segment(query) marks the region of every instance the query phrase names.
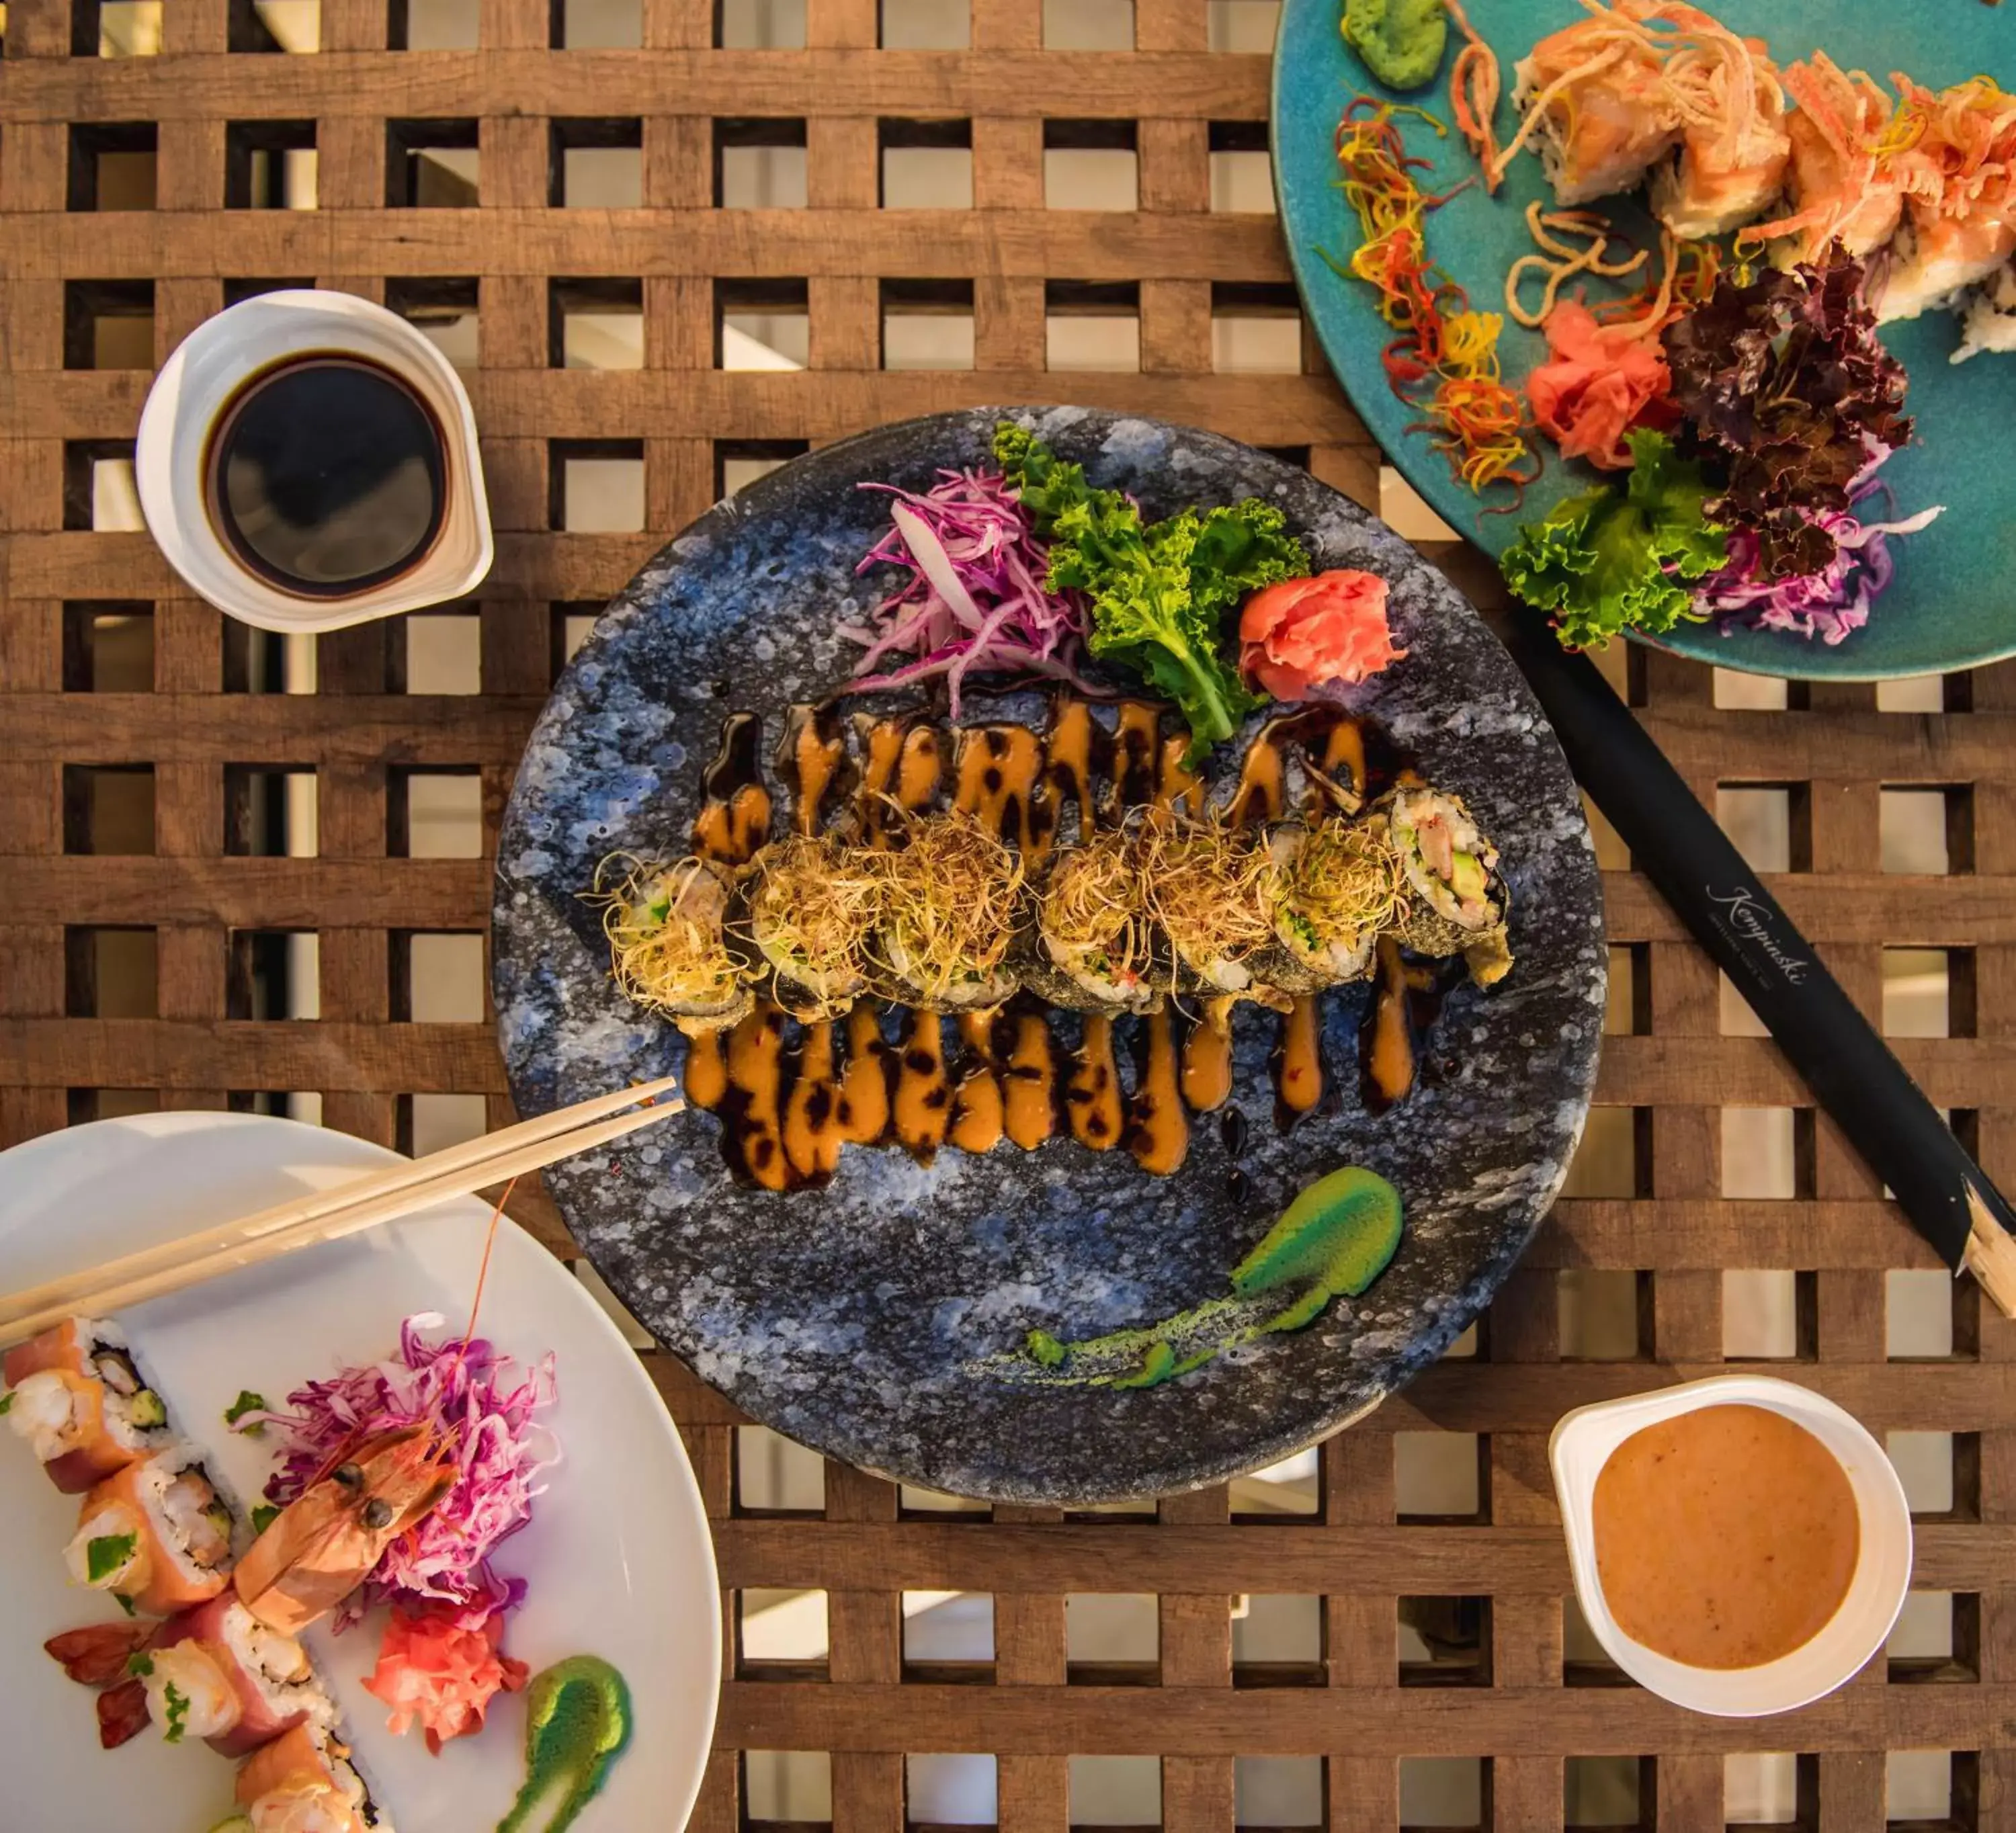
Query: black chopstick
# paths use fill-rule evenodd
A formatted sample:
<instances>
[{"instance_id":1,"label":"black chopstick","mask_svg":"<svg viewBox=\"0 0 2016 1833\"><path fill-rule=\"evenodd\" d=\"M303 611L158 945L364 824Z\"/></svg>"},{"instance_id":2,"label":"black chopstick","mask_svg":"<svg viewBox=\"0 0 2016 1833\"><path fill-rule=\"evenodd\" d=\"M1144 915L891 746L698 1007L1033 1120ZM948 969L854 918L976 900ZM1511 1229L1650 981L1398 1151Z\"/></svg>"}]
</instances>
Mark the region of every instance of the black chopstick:
<instances>
[{"instance_id":1,"label":"black chopstick","mask_svg":"<svg viewBox=\"0 0 2016 1833\"><path fill-rule=\"evenodd\" d=\"M1539 618L1517 613L1493 621L1545 708L1575 775L1630 849L1633 866L1644 873L1749 1003L1819 1101L1890 1190L1911 1223L1957 1273L1967 1267L2005 1315L2016 1316L2016 1215L1643 728L1586 657L1564 651Z\"/></svg>"}]
</instances>

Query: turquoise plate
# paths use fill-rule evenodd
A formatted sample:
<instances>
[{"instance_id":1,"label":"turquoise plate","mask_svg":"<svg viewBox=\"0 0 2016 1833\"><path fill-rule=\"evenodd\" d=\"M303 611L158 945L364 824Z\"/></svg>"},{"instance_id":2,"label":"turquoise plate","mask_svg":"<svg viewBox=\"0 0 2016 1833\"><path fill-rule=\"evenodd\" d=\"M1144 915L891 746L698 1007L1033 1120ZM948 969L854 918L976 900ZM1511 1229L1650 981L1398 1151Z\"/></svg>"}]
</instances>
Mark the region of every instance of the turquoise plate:
<instances>
[{"instance_id":1,"label":"turquoise plate","mask_svg":"<svg viewBox=\"0 0 2016 1833\"><path fill-rule=\"evenodd\" d=\"M2016 654L2016 582L2010 577L2016 535L2016 471L2011 458L2016 415L2016 355L1984 355L1953 366L1958 321L1941 312L1885 330L1885 342L1908 367L1918 443L1892 457L1884 470L1902 512L1943 503L1947 512L1925 531L1892 543L1897 574L1865 627L1836 646L1782 633L1688 625L1661 640L1675 650L1731 668L1785 677L1868 679L1949 671ZM1339 38L1340 0L1285 0L1274 62L1272 152L1280 217L1305 308L1330 364L1367 427L1399 469L1447 521L1496 556L1512 540L1521 517L1487 515L1412 423L1418 416L1390 391L1380 359L1390 333L1377 314L1372 289L1331 272L1318 250L1345 257L1357 245L1356 225L1336 189L1332 137L1341 110L1356 93L1385 94ZM1782 63L1823 46L1845 67L1865 67L1884 82L1895 69L1940 87L1984 70L2016 83L2016 8L1945 0L1935 9L1849 0L1711 0L1711 11L1734 29L1765 38ZM1428 253L1485 309L1502 309L1503 278L1513 260L1532 249L1523 217L1528 202L1547 196L1538 158L1521 155L1495 199L1475 185L1428 217ZM1470 17L1499 56L1508 95L1514 65L1541 38L1581 16L1574 0L1471 0ZM1444 140L1417 118L1400 117L1409 151L1433 160L1423 185L1439 192L1469 176L1475 164L1453 130ZM1537 515L1597 475L1579 463L1564 466L1549 447L1547 470L1527 495L1525 516ZM1501 346L1507 379L1521 379L1546 354L1543 338L1507 320ZM1447 121L1447 74L1460 38L1454 31L1436 84L1408 97ZM1640 246L1657 244L1636 201L1604 205ZM1510 100L1498 111L1500 139L1510 137ZM1500 488L1485 502L1509 500Z\"/></svg>"}]
</instances>

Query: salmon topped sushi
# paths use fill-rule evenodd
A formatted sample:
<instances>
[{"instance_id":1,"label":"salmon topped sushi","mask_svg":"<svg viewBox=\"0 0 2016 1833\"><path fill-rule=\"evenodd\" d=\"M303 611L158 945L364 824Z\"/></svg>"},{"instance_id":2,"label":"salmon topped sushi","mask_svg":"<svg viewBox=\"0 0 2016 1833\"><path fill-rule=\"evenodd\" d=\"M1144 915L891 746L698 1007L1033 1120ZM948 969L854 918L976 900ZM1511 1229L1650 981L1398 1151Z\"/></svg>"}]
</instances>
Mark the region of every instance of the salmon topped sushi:
<instances>
[{"instance_id":1,"label":"salmon topped sushi","mask_svg":"<svg viewBox=\"0 0 2016 1833\"><path fill-rule=\"evenodd\" d=\"M1777 241L1781 264L1820 263L1836 242L1851 258L1863 259L1890 240L1902 221L1903 197L1892 127L1895 107L1888 95L1865 71L1844 71L1820 50L1808 60L1788 66L1783 74L1783 87L1798 106L1784 123L1790 145L1786 184L1791 211L1745 232L1744 242Z\"/></svg>"},{"instance_id":2,"label":"salmon topped sushi","mask_svg":"<svg viewBox=\"0 0 2016 1833\"><path fill-rule=\"evenodd\" d=\"M1720 235L1752 220L1780 193L1791 153L1784 88L1762 41L1741 38L1694 7L1667 4L1658 13L1688 34L1665 63L1664 76L1684 123L1679 149L1652 172L1648 194L1654 212L1677 239L1689 241Z\"/></svg>"},{"instance_id":3,"label":"salmon topped sushi","mask_svg":"<svg viewBox=\"0 0 2016 1833\"><path fill-rule=\"evenodd\" d=\"M229 1592L168 1620L129 1666L141 1682L153 1722L170 1741L200 1739L225 1756L242 1757L301 1723L332 1723L335 1709L313 1674L306 1652L298 1640L265 1627Z\"/></svg>"},{"instance_id":4,"label":"salmon topped sushi","mask_svg":"<svg viewBox=\"0 0 2016 1833\"><path fill-rule=\"evenodd\" d=\"M236 1777L236 1799L250 1833L392 1833L391 1821L376 1808L345 1746L325 1727L304 1725L291 1729L247 1758Z\"/></svg>"},{"instance_id":5,"label":"salmon topped sushi","mask_svg":"<svg viewBox=\"0 0 2016 1833\"><path fill-rule=\"evenodd\" d=\"M1907 200L1907 218L1893 247L1893 261L1876 302L1880 322L1895 322L1954 301L1964 290L1987 280L2016 253L2016 99L1984 77L1934 93L1900 74L1893 77L1903 98L1898 133L1910 142L1895 157L1901 185Z\"/></svg>"},{"instance_id":6,"label":"salmon topped sushi","mask_svg":"<svg viewBox=\"0 0 2016 1833\"><path fill-rule=\"evenodd\" d=\"M72 1577L77 1584L111 1593L133 1612L164 1617L214 1597L225 1588L232 1561L233 1518L193 1447L181 1445L130 1465L94 1487L85 1496L66 1558Z\"/></svg>"},{"instance_id":7,"label":"salmon topped sushi","mask_svg":"<svg viewBox=\"0 0 2016 1833\"><path fill-rule=\"evenodd\" d=\"M57 1489L78 1494L171 1442L164 1403L139 1374L123 1331L109 1322L79 1317L70 1319L8 1352L0 1366L9 1388L5 1417L16 1434L28 1442Z\"/></svg>"}]
</instances>

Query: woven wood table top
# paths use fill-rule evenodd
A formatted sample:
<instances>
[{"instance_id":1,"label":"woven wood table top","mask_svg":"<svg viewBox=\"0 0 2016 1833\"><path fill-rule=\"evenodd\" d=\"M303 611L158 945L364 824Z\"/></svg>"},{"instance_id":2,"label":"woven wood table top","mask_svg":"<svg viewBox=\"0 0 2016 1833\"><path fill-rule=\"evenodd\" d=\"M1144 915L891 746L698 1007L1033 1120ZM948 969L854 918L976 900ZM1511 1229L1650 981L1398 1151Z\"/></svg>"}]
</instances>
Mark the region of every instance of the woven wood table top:
<instances>
[{"instance_id":1,"label":"woven wood table top","mask_svg":"<svg viewBox=\"0 0 2016 1833\"><path fill-rule=\"evenodd\" d=\"M250 0L165 0L157 55L97 56L111 0L10 0L0 99L0 1145L83 1119L159 1106L296 1111L387 1143L423 1143L443 1097L494 1126L511 1115L488 1013L443 1015L434 950L483 946L493 835L527 732L581 624L667 536L754 469L879 422L974 403L1075 399L1201 424L1289 455L1363 503L1382 502L1379 457L1294 320L1287 261L1251 160L1264 157L1269 64L1247 0L970 0L962 49L888 49L877 0L804 0L802 49L742 49L711 0L638 0L632 46L570 49L556 0L484 0L470 47L415 50L405 4L319 0L317 54L287 55ZM1110 1759L1136 1759L1129 1819L1183 1833L1295 1824L1385 1833L1404 1824L1715 1828L1744 1813L1726 1757L1770 1752L1784 1810L1810 1828L2016 1825L2016 1335L1961 1285L1899 1322L1937 1266L1626 858L1605 841L1615 994L1589 1147L1519 1273L1466 1345L1298 1474L1085 1517L960 1508L805 1456L779 1481L781 1448L662 1354L645 1356L687 1439L716 1527L730 1653L701 1833L784 1820L880 1833L945 1817L930 1766L961 1755L993 1759L978 1816L1014 1833L1112 1823ZM344 288L463 333L499 550L477 602L445 609L466 639L463 692L420 690L421 618L282 646L252 637L188 594L133 519L124 470L152 368L209 314L280 283ZM1754 691L1688 663L1619 654L1616 684L1770 884L1994 1174L2016 1177L2016 668L1909 686ZM1586 1401L1731 1367L1769 1368L1831 1395L1913 1462L1917 1635L1826 1702L1764 1725L1708 1720L1665 1706L1600 1660L1575 1617L1544 1453L1554 1420ZM1134 208L1056 208L1051 155L1131 155ZM970 204L897 208L901 153L964 149ZM970 322L970 367L898 367L895 321L912 312ZM783 149L802 179L783 201L736 207L723 176L747 149ZM728 331L747 314L800 320L798 358L758 369L727 362ZM635 367L581 367L572 326L598 311L631 320ZM629 201L584 206L568 195L580 152L626 154ZM752 1630L778 1599L816 1599L824 1628L796 1654ZM1124 368L1066 368L1079 318L1117 321ZM954 1655L917 1629L945 1594L992 1625ZM1286 361L1230 361L1247 320L1288 322ZM823 1786L757 1786L754 1753L801 1752ZM1079 1634L1116 1595L1144 1613L1135 1647ZM580 1255L536 1189L513 1206L559 1255ZM314 180L278 208L280 171L312 149ZM596 464L616 467L618 509L586 506ZM435 844L445 801L469 811L466 843ZM1426 1790L1422 1766L1455 1763L1469 1788ZM1474 553L1424 542L1481 590ZM1421 1512L1423 1457L1445 1478Z\"/></svg>"}]
</instances>

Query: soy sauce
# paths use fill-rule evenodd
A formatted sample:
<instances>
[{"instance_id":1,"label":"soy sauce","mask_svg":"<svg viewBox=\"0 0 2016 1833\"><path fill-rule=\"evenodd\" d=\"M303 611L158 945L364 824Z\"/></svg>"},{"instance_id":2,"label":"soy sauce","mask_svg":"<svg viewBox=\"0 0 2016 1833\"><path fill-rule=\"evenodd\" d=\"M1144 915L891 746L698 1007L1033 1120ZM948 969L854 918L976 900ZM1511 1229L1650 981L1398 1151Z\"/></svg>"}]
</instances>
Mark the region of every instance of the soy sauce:
<instances>
[{"instance_id":1,"label":"soy sauce","mask_svg":"<svg viewBox=\"0 0 2016 1833\"><path fill-rule=\"evenodd\" d=\"M279 365L253 378L226 406L211 438L206 466L208 506L213 521L236 558L253 573L283 590L311 598L340 596L370 589L398 575L423 557L441 530L447 500L445 440L430 409L401 377L368 360L334 353L311 355Z\"/></svg>"}]
</instances>

